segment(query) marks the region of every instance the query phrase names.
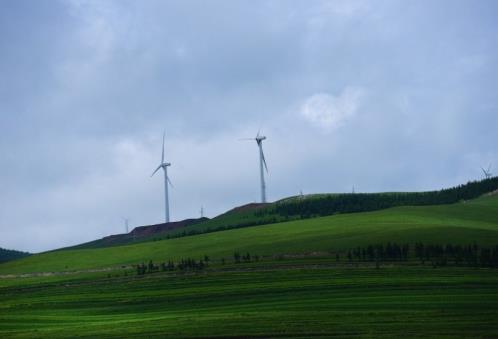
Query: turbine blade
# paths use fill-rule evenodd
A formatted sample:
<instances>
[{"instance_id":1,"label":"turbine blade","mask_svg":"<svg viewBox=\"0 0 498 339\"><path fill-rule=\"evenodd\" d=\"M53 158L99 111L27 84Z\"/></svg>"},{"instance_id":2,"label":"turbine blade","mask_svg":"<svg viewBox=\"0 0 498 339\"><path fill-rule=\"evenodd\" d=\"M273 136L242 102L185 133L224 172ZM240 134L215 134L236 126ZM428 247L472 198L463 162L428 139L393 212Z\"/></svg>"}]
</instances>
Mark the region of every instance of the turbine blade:
<instances>
[{"instance_id":1,"label":"turbine blade","mask_svg":"<svg viewBox=\"0 0 498 339\"><path fill-rule=\"evenodd\" d=\"M164 152L165 136L165 132L164 130L163 135L162 151L161 165L162 164L164 163Z\"/></svg>"},{"instance_id":2,"label":"turbine blade","mask_svg":"<svg viewBox=\"0 0 498 339\"><path fill-rule=\"evenodd\" d=\"M163 166L161 165L160 164L152 174L151 177Z\"/></svg>"},{"instance_id":3,"label":"turbine blade","mask_svg":"<svg viewBox=\"0 0 498 339\"><path fill-rule=\"evenodd\" d=\"M246 140L251 140L251 141L256 139L252 138L240 138L238 139L239 141Z\"/></svg>"},{"instance_id":4,"label":"turbine blade","mask_svg":"<svg viewBox=\"0 0 498 339\"><path fill-rule=\"evenodd\" d=\"M167 180L171 187L174 187L170 179L169 180L169 176L167 176Z\"/></svg>"}]
</instances>

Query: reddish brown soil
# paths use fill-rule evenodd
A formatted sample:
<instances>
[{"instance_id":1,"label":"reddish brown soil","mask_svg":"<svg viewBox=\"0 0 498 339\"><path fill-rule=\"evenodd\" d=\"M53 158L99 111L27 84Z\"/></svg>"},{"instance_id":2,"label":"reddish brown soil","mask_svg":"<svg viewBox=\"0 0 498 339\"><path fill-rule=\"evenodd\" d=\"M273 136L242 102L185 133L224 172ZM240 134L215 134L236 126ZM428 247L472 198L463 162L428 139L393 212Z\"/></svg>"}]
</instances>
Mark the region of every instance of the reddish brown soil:
<instances>
[{"instance_id":1,"label":"reddish brown soil","mask_svg":"<svg viewBox=\"0 0 498 339\"><path fill-rule=\"evenodd\" d=\"M140 237L144 237L160 233L171 230L185 227L200 221L197 219L187 219L182 221L174 222L164 223L152 225L136 227L130 233L131 235Z\"/></svg>"},{"instance_id":2,"label":"reddish brown soil","mask_svg":"<svg viewBox=\"0 0 498 339\"><path fill-rule=\"evenodd\" d=\"M243 212L253 210L255 210L269 205L269 203L250 203L245 205L244 205L234 208L233 209L226 212L225 214L227 214L235 212Z\"/></svg>"},{"instance_id":3,"label":"reddish brown soil","mask_svg":"<svg viewBox=\"0 0 498 339\"><path fill-rule=\"evenodd\" d=\"M115 243L119 243L123 240L128 239L133 239L142 238L162 233L168 231L176 229L183 228L188 226L205 220L203 219L187 219L181 221L142 226L137 227L133 229L130 233L124 234L120 234L112 235L102 238L102 241L108 245ZM204 219L207 220L207 218Z\"/></svg>"}]
</instances>

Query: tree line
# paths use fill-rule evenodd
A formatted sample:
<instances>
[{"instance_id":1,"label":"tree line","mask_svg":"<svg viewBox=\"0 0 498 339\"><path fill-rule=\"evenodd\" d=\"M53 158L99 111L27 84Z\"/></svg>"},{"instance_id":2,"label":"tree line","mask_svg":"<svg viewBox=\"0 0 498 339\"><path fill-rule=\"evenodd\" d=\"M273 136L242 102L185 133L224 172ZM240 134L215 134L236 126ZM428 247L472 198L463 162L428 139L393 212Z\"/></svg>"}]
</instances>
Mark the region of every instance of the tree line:
<instances>
[{"instance_id":1,"label":"tree line","mask_svg":"<svg viewBox=\"0 0 498 339\"><path fill-rule=\"evenodd\" d=\"M281 221L275 217L267 217L265 218L259 219L251 221L246 221L230 224L213 227L209 227L205 229L201 229L183 230L182 232L171 234L167 234L165 238L159 237L152 239L155 241L159 241L165 239L171 239L202 234L234 229L262 225L275 223Z\"/></svg>"},{"instance_id":2,"label":"tree line","mask_svg":"<svg viewBox=\"0 0 498 339\"><path fill-rule=\"evenodd\" d=\"M430 261L435 266L445 266L452 263L456 265L462 265L498 268L498 245L490 248L481 247L476 244L463 246L450 244L444 245L425 245L422 243L415 243L415 256L423 263Z\"/></svg>"},{"instance_id":3,"label":"tree line","mask_svg":"<svg viewBox=\"0 0 498 339\"><path fill-rule=\"evenodd\" d=\"M385 245L381 244L373 245L369 245L365 247L357 247L353 249L347 250L347 255L348 261L358 260L359 261L376 261L381 260L400 261L404 261L408 260L409 252L410 248L409 244L404 244L390 243L390 242ZM336 259L339 260L339 254L336 254Z\"/></svg>"},{"instance_id":4,"label":"tree line","mask_svg":"<svg viewBox=\"0 0 498 339\"><path fill-rule=\"evenodd\" d=\"M419 261L423 264L429 263L435 267L445 266L449 265L498 268L498 245L491 247L482 247L475 244L464 245L456 244L448 244L444 245L434 244L425 244L421 242L416 242L412 252L409 244L402 244L392 243L363 246L347 250L346 257L349 262L358 261L374 261L378 262L387 261L406 261L412 258ZM336 252L336 261L340 261L340 254Z\"/></svg>"},{"instance_id":5,"label":"tree line","mask_svg":"<svg viewBox=\"0 0 498 339\"><path fill-rule=\"evenodd\" d=\"M0 248L0 263L9 261L22 258L31 255L30 253L15 250L11 250L2 248Z\"/></svg>"},{"instance_id":6,"label":"tree line","mask_svg":"<svg viewBox=\"0 0 498 339\"><path fill-rule=\"evenodd\" d=\"M494 268L498 268L498 245L491 247L483 247L476 244L461 245L459 244L448 244L444 245L434 244L425 244L422 242L415 243L413 247L407 243L401 244L388 242L387 244L379 244L355 247L343 252L335 252L335 258L337 262L342 261L341 254L345 256L347 261L351 263L356 262L375 262L377 267L383 262L405 262L412 259L417 260L423 265L429 263L434 267L448 266L450 265ZM156 264L151 260L147 264L143 263L136 265L137 274L142 275L150 273L173 271L201 271L208 267L211 260L206 254L203 258L198 260L190 258L182 259L177 262L169 261ZM257 262L261 259L259 255L235 251L232 256L234 264ZM220 258L220 264L224 266L227 262L224 258Z\"/></svg>"},{"instance_id":7,"label":"tree line","mask_svg":"<svg viewBox=\"0 0 498 339\"><path fill-rule=\"evenodd\" d=\"M156 264L151 260L149 260L148 264L142 263L135 265L136 269L137 275L141 275L159 272L186 271L201 271L208 267L211 260L206 254L203 258L198 260L190 258L182 259L180 261L176 262L170 260L166 262L161 262ZM260 256L256 254L251 254L248 252L244 253L234 252L232 257L235 264L255 262L260 261ZM227 264L227 261L224 257L220 259L220 264L223 265Z\"/></svg>"},{"instance_id":8,"label":"tree line","mask_svg":"<svg viewBox=\"0 0 498 339\"><path fill-rule=\"evenodd\" d=\"M143 263L136 265L137 274L142 275L150 273L155 273L161 271L165 272L168 271L200 271L206 268L210 260L209 256L205 255L203 259L198 260L190 258L182 259L178 262L169 261L167 262L162 262L156 265L152 260L149 260L148 264Z\"/></svg>"},{"instance_id":9,"label":"tree line","mask_svg":"<svg viewBox=\"0 0 498 339\"><path fill-rule=\"evenodd\" d=\"M238 252L234 252L233 256L234 262L236 264L244 262L246 263L254 261L259 261L260 259L261 258L257 255L252 255L248 252L245 253L247 254L242 254Z\"/></svg>"},{"instance_id":10,"label":"tree line","mask_svg":"<svg viewBox=\"0 0 498 339\"><path fill-rule=\"evenodd\" d=\"M345 194L329 195L322 197L303 199L298 199L277 203L274 208L274 211L281 216L298 216L302 218L330 215L338 213L346 213L370 211L378 210L398 206L415 206L448 204L473 199L498 189L498 177L494 177L457 186L452 188L444 189L437 191L400 193L351 193ZM267 210L262 210L257 213L263 214L270 212Z\"/></svg>"}]
</instances>

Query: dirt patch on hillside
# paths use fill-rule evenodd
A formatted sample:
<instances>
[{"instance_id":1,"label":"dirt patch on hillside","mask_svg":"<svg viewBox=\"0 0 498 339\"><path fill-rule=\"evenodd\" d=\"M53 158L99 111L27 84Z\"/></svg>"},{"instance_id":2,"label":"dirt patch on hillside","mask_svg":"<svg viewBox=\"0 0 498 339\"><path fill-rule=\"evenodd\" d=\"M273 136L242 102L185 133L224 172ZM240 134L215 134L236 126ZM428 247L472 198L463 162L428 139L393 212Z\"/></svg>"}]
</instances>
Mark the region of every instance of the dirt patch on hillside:
<instances>
[{"instance_id":1,"label":"dirt patch on hillside","mask_svg":"<svg viewBox=\"0 0 498 339\"><path fill-rule=\"evenodd\" d=\"M251 203L237 207L234 208L230 210L223 214L229 214L235 212L244 212L254 210L256 210L267 206L271 204L269 203Z\"/></svg>"},{"instance_id":2,"label":"dirt patch on hillside","mask_svg":"<svg viewBox=\"0 0 498 339\"><path fill-rule=\"evenodd\" d=\"M172 230L186 227L209 219L205 218L201 218L199 219L188 219L180 221L144 226L140 226L133 229L130 233L131 236L140 237L145 237L161 233Z\"/></svg>"}]
</instances>

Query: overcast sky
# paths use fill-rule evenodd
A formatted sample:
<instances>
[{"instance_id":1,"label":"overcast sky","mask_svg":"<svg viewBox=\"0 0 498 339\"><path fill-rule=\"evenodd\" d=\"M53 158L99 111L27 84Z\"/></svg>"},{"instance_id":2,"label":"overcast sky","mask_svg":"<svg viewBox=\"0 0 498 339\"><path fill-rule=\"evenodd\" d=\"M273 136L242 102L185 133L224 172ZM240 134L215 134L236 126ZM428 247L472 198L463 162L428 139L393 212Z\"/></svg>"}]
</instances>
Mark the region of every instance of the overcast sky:
<instances>
[{"instance_id":1,"label":"overcast sky","mask_svg":"<svg viewBox=\"0 0 498 339\"><path fill-rule=\"evenodd\" d=\"M498 166L498 1L407 1L268 1L46 1L4 0L0 2L0 247L31 251L42 251L83 242L124 231L123 217L128 217L132 226L157 223L163 220L163 176L149 177L160 161L162 132L166 130L166 160L172 163L168 173L174 186L170 192L172 220L198 216L202 205L210 218L233 207L260 199L257 143L237 139L255 136L259 129L268 138L263 145L269 169L268 198L272 201L300 193L333 192L359 192L433 190L481 178L480 166Z\"/></svg>"}]
</instances>

